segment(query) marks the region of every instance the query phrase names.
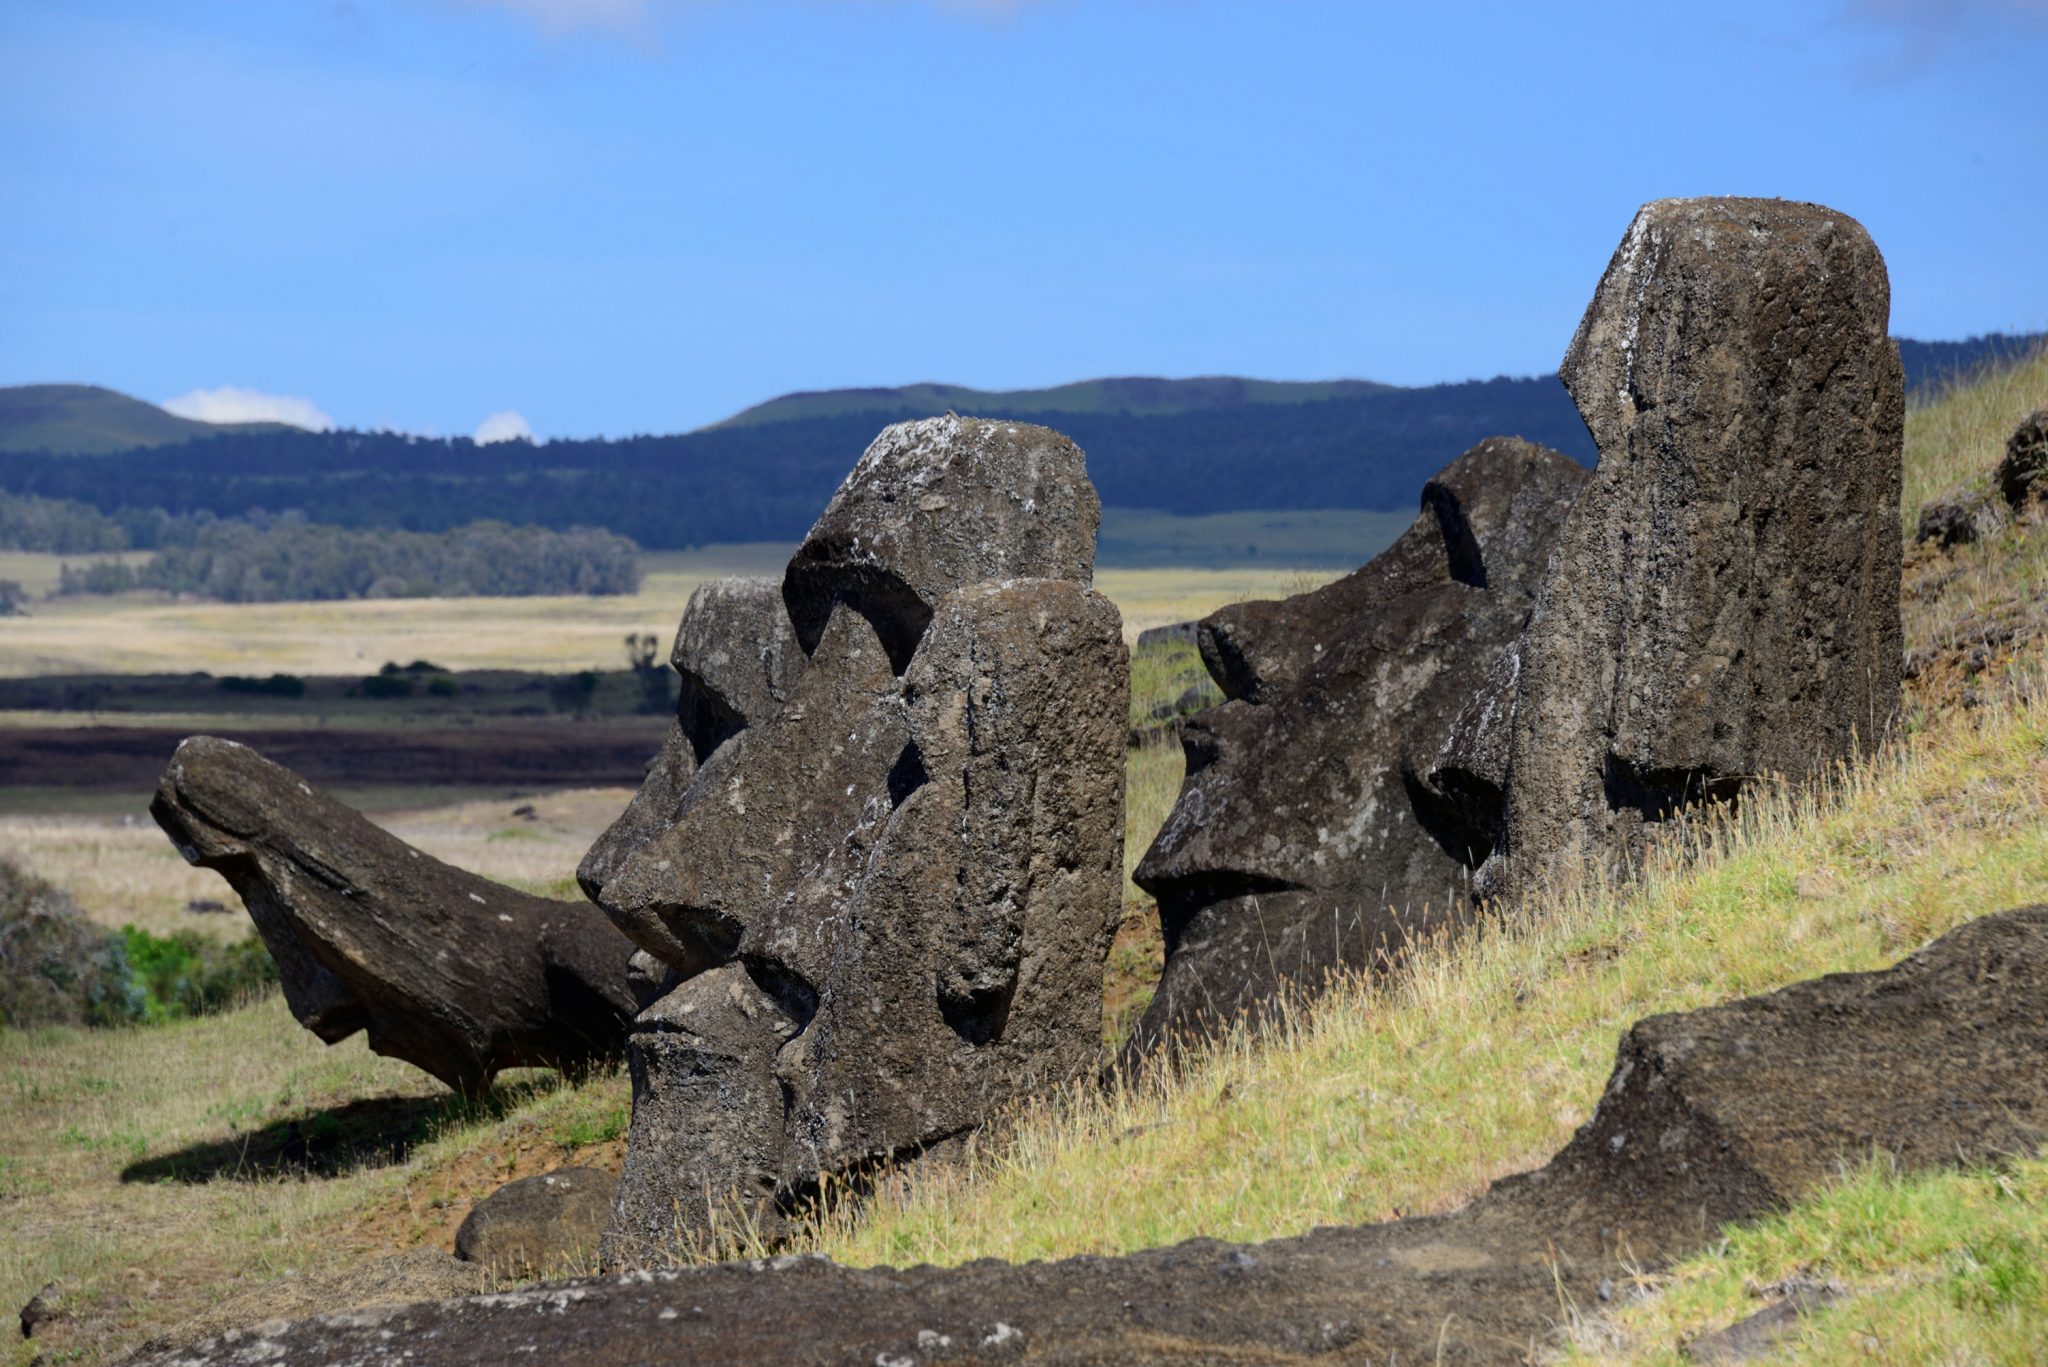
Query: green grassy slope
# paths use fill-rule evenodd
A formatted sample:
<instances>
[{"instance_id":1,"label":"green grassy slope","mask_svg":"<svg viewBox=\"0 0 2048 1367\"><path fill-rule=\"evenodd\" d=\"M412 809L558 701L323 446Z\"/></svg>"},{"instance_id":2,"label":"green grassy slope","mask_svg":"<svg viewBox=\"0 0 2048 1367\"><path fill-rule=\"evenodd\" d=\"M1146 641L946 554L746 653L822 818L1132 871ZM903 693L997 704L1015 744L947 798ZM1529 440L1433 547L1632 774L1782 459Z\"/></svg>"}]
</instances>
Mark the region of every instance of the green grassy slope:
<instances>
[{"instance_id":1,"label":"green grassy slope","mask_svg":"<svg viewBox=\"0 0 2048 1367\"><path fill-rule=\"evenodd\" d=\"M214 424L179 417L149 403L103 387L73 384L33 384L0 387L0 450L32 451L45 450L55 454L101 454L157 446L209 435L284 430L275 423Z\"/></svg>"}]
</instances>

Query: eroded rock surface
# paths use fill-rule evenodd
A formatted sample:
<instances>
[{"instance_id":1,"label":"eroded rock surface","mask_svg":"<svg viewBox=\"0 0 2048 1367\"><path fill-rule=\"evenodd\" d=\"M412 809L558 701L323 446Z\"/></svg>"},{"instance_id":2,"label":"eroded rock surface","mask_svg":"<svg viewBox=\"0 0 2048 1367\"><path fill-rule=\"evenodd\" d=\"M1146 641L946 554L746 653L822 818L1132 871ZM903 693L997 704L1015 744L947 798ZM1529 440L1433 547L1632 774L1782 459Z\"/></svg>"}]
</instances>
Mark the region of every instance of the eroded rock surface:
<instances>
[{"instance_id":1,"label":"eroded rock surface","mask_svg":"<svg viewBox=\"0 0 2048 1367\"><path fill-rule=\"evenodd\" d=\"M451 867L408 845L244 745L196 736L178 746L151 805L151 813L189 863L219 871L240 896L278 968L286 1000L298 1021L330 1045L363 1030L373 1051L410 1062L461 1092L480 1093L499 1070L519 1066L550 1066L574 1071L619 1054L635 1005L626 974L632 946L601 912L584 904L538 898Z\"/></svg>"},{"instance_id":2,"label":"eroded rock surface","mask_svg":"<svg viewBox=\"0 0 2048 1367\"><path fill-rule=\"evenodd\" d=\"M1077 447L1044 428L949 418L888 428L864 456L791 564L782 588L786 625L807 658L777 708L739 728L709 753L678 798L659 794L664 821L587 884L618 925L668 971L667 992L642 1012L627 1048L636 1086L633 1133L604 1255L615 1266L662 1258L722 1230L751 1226L771 1236L824 1174L847 1174L951 1142L1011 1100L1086 1072L1099 1042L1102 966L1118 914L1128 667L1116 610L1088 588L1099 508Z\"/></svg>"},{"instance_id":3,"label":"eroded rock surface","mask_svg":"<svg viewBox=\"0 0 2048 1367\"><path fill-rule=\"evenodd\" d=\"M1820 206L1771 199L1660 200L1642 208L1610 262L1566 355L1561 373L1600 449L1599 464L1557 540L1556 559L1518 653L1504 860L1488 869L1487 888L1510 894L1554 878L1633 866L1657 824L1701 801L1730 799L1759 774L1811 775L1881 739L1899 700L1901 539L1898 528L1904 403L1901 364L1887 332L1890 290L1882 257L1856 221Z\"/></svg>"},{"instance_id":4,"label":"eroded rock surface","mask_svg":"<svg viewBox=\"0 0 2048 1367\"><path fill-rule=\"evenodd\" d=\"M578 881L592 901L602 901L604 884L625 860L674 824L695 773L721 745L752 723L774 716L793 693L805 662L792 633L778 587L772 580L734 577L708 581L693 592L678 628L670 659L680 681L676 719L642 786L624 813L600 836L578 866Z\"/></svg>"},{"instance_id":5,"label":"eroded rock surface","mask_svg":"<svg viewBox=\"0 0 2048 1367\"><path fill-rule=\"evenodd\" d=\"M1172 1039L1192 1038L1291 989L1312 990L1336 969L1366 969L1465 909L1470 871L1493 850L1501 812L1498 786L1488 793L1440 755L1457 718L1526 622L1550 543L1587 472L1555 451L1510 438L1493 438L1460 456L1425 486L1420 516L1394 544L1359 571L1309 594L1224 608L1199 624L1203 660L1230 701L1190 719L1182 731L1188 773L1175 808L1135 873L1159 904L1168 957L1160 988L1125 1050L1131 1063Z\"/></svg>"},{"instance_id":6,"label":"eroded rock surface","mask_svg":"<svg viewBox=\"0 0 2048 1367\"><path fill-rule=\"evenodd\" d=\"M1288 1361L1325 1356L1349 1362L1520 1363L1558 1328L1562 1305L1597 1306L1600 1284L1659 1267L1714 1240L1720 1227L1779 1209L1879 1152L1909 1170L2036 1152L2048 1135L2048 907L1992 915L1954 931L1888 971L1830 976L1703 1011L1647 1018L1624 1035L1607 1089L1590 1121L1544 1169L1505 1181L1458 1213L1237 1246L1202 1239L1120 1258L1091 1257L1015 1266L985 1260L954 1269L846 1269L809 1256L559 1284L517 1293L334 1315L231 1333L187 1351L139 1355L137 1364L227 1367L284 1360L313 1367L372 1360L393 1341L444 1364L571 1360L594 1364L712 1361L738 1363Z\"/></svg>"},{"instance_id":7,"label":"eroded rock surface","mask_svg":"<svg viewBox=\"0 0 2048 1367\"><path fill-rule=\"evenodd\" d=\"M798 639L813 654L836 604L850 605L873 623L900 674L941 596L967 584L1015 578L1055 578L1087 583L1091 578L1101 509L1080 449L1058 432L1030 424L949 416L890 426L870 446L799 548L785 573L784 594Z\"/></svg>"}]
</instances>

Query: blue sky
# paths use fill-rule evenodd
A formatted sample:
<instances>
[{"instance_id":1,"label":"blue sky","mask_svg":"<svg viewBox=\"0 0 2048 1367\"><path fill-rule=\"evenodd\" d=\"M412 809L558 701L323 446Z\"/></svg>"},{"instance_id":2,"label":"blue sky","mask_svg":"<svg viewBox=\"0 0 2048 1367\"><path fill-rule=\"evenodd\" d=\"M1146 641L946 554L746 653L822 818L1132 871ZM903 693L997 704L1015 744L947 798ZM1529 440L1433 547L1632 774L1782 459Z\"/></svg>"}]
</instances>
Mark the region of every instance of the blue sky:
<instances>
[{"instance_id":1,"label":"blue sky","mask_svg":"<svg viewBox=\"0 0 2048 1367\"><path fill-rule=\"evenodd\" d=\"M1931 339L2048 326L2048 0L1912 0L1744 5L1240 3L1194 0L246 0L242 3L6 0L0 18L0 383L80 380L227 416L290 399L301 421L466 434L486 420L560 436L685 430L786 390L936 380L1009 388L1114 374L1360 377L1407 383L1551 370L1635 206L1666 194L1741 193L1816 199L1859 217L1888 256L1897 332Z\"/></svg>"}]
</instances>

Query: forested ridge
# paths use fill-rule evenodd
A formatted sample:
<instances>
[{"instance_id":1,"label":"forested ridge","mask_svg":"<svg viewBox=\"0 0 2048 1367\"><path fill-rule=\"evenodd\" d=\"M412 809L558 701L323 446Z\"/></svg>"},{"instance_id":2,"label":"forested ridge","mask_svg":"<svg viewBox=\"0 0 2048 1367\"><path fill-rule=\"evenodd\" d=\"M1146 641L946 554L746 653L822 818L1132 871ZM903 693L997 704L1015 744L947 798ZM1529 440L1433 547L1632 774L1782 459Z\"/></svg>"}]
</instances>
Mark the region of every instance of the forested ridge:
<instances>
[{"instance_id":1,"label":"forested ridge","mask_svg":"<svg viewBox=\"0 0 2048 1367\"><path fill-rule=\"evenodd\" d=\"M882 425L931 414L904 410L837 415L660 437L477 445L464 438L432 439L390 433L290 432L214 437L154 448L145 458L0 452L0 489L84 502L109 512L136 507L227 516L300 508L339 526L438 531L480 520L608 529L655 550L718 542L798 539ZM1585 460L1593 454L1583 426L1556 380L1502 379L1418 390L1390 390L1352 398L1162 415L1006 412L983 414L1055 426L1082 445L1104 504L1194 515L1247 509L1412 507L1426 477L1481 437L1506 432L1551 445Z\"/></svg>"},{"instance_id":2,"label":"forested ridge","mask_svg":"<svg viewBox=\"0 0 2048 1367\"><path fill-rule=\"evenodd\" d=\"M934 415L928 408L875 406L941 391L964 413L1054 426L1080 443L1104 505L1184 515L1287 509L1411 509L1429 475L1485 436L1517 435L1591 462L1594 446L1555 375L1416 387L1300 386L1302 392L1332 395L1296 402L1248 401L1249 382L1119 380L1007 393L930 386L788 395L715 427L676 435L477 444L467 438L427 438L392 432L270 430L226 432L110 455L0 449L0 491L87 504L122 525L128 547L156 546L166 517L248 518L299 510L320 524L437 533L480 522L609 530L652 550L741 541L796 541L877 432L889 423ZM1921 393L2039 341L1995 334L1962 342L1899 341L1910 385ZM809 415L760 421L769 410Z\"/></svg>"}]
</instances>

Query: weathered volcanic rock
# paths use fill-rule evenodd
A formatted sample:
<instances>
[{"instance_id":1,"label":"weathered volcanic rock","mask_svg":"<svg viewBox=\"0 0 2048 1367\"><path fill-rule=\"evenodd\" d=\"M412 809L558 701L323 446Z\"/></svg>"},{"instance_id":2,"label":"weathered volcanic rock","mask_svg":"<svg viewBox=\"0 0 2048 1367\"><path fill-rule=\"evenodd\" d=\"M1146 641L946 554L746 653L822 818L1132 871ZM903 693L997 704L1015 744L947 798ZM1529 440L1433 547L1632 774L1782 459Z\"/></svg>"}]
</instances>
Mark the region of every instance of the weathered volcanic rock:
<instances>
[{"instance_id":1,"label":"weathered volcanic rock","mask_svg":"<svg viewBox=\"0 0 2048 1367\"><path fill-rule=\"evenodd\" d=\"M1879 739L1890 726L1899 698L1901 539L1898 532L1903 406L1901 362L1887 334L1889 291L1883 259L1857 222L1823 207L1768 199L1659 200L1642 208L1612 259L1563 362L1562 376L1598 444L1601 460L1557 540L1555 562L1519 651L1504 863L1488 870L1489 889L1531 888L1550 876L1633 865L1656 824L1699 801L1731 797L1757 774L1809 775Z\"/></svg>"},{"instance_id":2,"label":"weathered volcanic rock","mask_svg":"<svg viewBox=\"0 0 2048 1367\"><path fill-rule=\"evenodd\" d=\"M1468 872L1493 849L1500 795L1432 786L1440 751L1457 717L1526 621L1550 540L1587 473L1566 456L1519 440L1495 437L1460 456L1426 485L1419 517L1394 545L1356 573L1307 595L1222 609L1199 627L1203 658L1231 701L1192 719L1182 731L1188 772L1177 804L1135 875L1158 900L1168 955L1161 985L1124 1055L1133 1062L1170 1037L1193 1037L1247 1009L1267 1007L1286 989L1313 990L1334 969L1367 967L1465 907Z\"/></svg>"},{"instance_id":3,"label":"weathered volcanic rock","mask_svg":"<svg viewBox=\"0 0 2048 1367\"><path fill-rule=\"evenodd\" d=\"M806 651L814 654L835 604L847 603L872 621L900 674L941 596L969 583L1031 577L1091 581L1100 507L1080 449L1056 431L1028 424L950 416L890 426L872 443L798 550L785 573L784 594L796 633Z\"/></svg>"},{"instance_id":4,"label":"weathered volcanic rock","mask_svg":"<svg viewBox=\"0 0 2048 1367\"><path fill-rule=\"evenodd\" d=\"M804 665L775 581L734 577L712 580L696 588L684 611L671 653L671 664L680 678L677 718L643 785L624 813L598 838L579 865L577 879L588 897L601 903L604 883L631 854L674 823L693 777L718 747L747 726L774 716L792 694Z\"/></svg>"},{"instance_id":5,"label":"weathered volcanic rock","mask_svg":"<svg viewBox=\"0 0 2048 1367\"><path fill-rule=\"evenodd\" d=\"M2048 408L2034 412L2021 422L2010 437L1996 474L2001 493L2009 506L2017 509L2048 494L2048 483L2041 478L2048 470Z\"/></svg>"},{"instance_id":6,"label":"weathered volcanic rock","mask_svg":"<svg viewBox=\"0 0 2048 1367\"><path fill-rule=\"evenodd\" d=\"M595 1262L599 1238L612 1205L617 1183L609 1173L589 1167L570 1167L509 1182L474 1206L456 1231L455 1256L465 1261L483 1264L506 1276L527 1277L590 1269Z\"/></svg>"},{"instance_id":7,"label":"weathered volcanic rock","mask_svg":"<svg viewBox=\"0 0 2048 1367\"><path fill-rule=\"evenodd\" d=\"M967 588L943 598L903 681L914 772L898 777L896 805L874 835L849 842L851 852L750 928L739 949L749 971L797 1009L801 1033L778 1054L775 1071L787 1098L784 1185L918 1151L971 1129L1007 1103L1082 1075L1095 1066L1100 1040L1102 969L1120 912L1127 666L1118 613L1104 598L1069 580L1018 580Z\"/></svg>"},{"instance_id":8,"label":"weathered volcanic rock","mask_svg":"<svg viewBox=\"0 0 2048 1367\"><path fill-rule=\"evenodd\" d=\"M1916 544L1932 541L1940 549L1979 542L1995 535L2011 520L2006 507L1987 490L1966 487L1953 490L1923 504L1918 514L1914 539Z\"/></svg>"},{"instance_id":9,"label":"weathered volcanic rock","mask_svg":"<svg viewBox=\"0 0 2048 1367\"><path fill-rule=\"evenodd\" d=\"M162 778L150 811L188 862L220 872L243 900L278 968L287 1002L299 1021L330 1045L363 1029L373 1051L409 1061L461 1092L479 1093L502 1068L540 1065L574 1070L619 1053L634 1007L626 972L632 946L600 912L586 905L533 897L448 866L411 847L247 747L207 736L181 743Z\"/></svg>"},{"instance_id":10,"label":"weathered volcanic rock","mask_svg":"<svg viewBox=\"0 0 2048 1367\"><path fill-rule=\"evenodd\" d=\"M1120 1258L1089 1257L1015 1267L987 1260L952 1269L846 1269L810 1256L550 1286L513 1294L332 1315L230 1334L184 1352L140 1355L140 1366L228 1367L285 1360L310 1367L370 1360L393 1341L450 1366L524 1360L609 1364L711 1361L736 1363L1286 1361L1322 1355L1349 1362L1521 1363L1558 1328L1562 1305L1596 1306L1601 1283L1663 1266L1716 1239L1721 1227L1778 1210L1878 1152L1913 1170L2036 1152L2048 1135L2048 908L2033 907L1972 922L1886 972L1830 976L1717 1008L1644 1020L1624 1036L1606 1094L1581 1132L1542 1170L1507 1180L1458 1213L1237 1246L1202 1239Z\"/></svg>"},{"instance_id":11,"label":"weathered volcanic rock","mask_svg":"<svg viewBox=\"0 0 2048 1367\"><path fill-rule=\"evenodd\" d=\"M655 831L613 853L592 894L654 961L636 960L636 979L662 995L643 1011L628 1041L636 1110L621 1189L603 1244L608 1265L636 1264L742 1222L771 1235L825 1173L847 1173L949 1142L1013 1099L1088 1071L1099 1042L1102 967L1119 909L1127 660L1115 609L1087 588L1098 508L1077 448L1045 429L948 419L891 428L868 450L790 567L782 594L809 658L771 715L755 717L712 749Z\"/></svg>"},{"instance_id":12,"label":"weathered volcanic rock","mask_svg":"<svg viewBox=\"0 0 2048 1367\"><path fill-rule=\"evenodd\" d=\"M783 1221L775 1203L783 1149L783 1103L774 1073L776 1052L795 1034L796 1024L734 963L686 979L643 1012L627 1041L634 1103L625 1164L600 1245L602 1266L634 1266L685 1251L714 1227L737 1228L750 1221L765 1235L779 1234Z\"/></svg>"},{"instance_id":13,"label":"weathered volcanic rock","mask_svg":"<svg viewBox=\"0 0 2048 1367\"><path fill-rule=\"evenodd\" d=\"M691 978L642 1014L629 1041L636 1114L618 1204L604 1244L607 1265L632 1265L740 1220L777 1234L786 1205L807 1195L820 1175L911 1156L973 1128L1007 1102L1086 1073L1099 1047L1102 966L1118 915L1127 669L1118 616L1105 599L1070 581L1021 580L972 587L944 597L899 687L865 618L839 608L790 708L732 743L733 769L611 885L622 897L660 871L680 906L707 907L713 882L681 871L714 869L737 963ZM752 861L721 871L711 849Z\"/></svg>"},{"instance_id":14,"label":"weathered volcanic rock","mask_svg":"<svg viewBox=\"0 0 2048 1367\"><path fill-rule=\"evenodd\" d=\"M814 656L782 710L722 744L692 781L669 825L622 859L601 887L600 904L635 942L687 975L730 960L747 925L790 893L800 879L842 843L850 831L873 824L891 805L889 776L910 742L896 675L872 625L855 611L836 609Z\"/></svg>"}]
</instances>

